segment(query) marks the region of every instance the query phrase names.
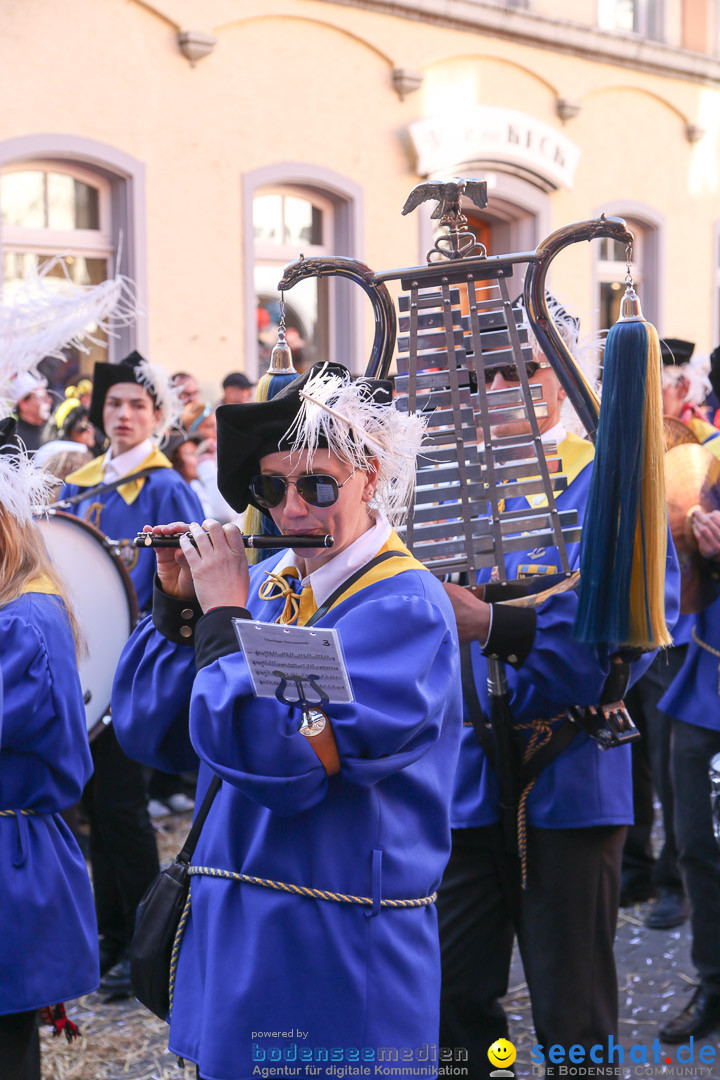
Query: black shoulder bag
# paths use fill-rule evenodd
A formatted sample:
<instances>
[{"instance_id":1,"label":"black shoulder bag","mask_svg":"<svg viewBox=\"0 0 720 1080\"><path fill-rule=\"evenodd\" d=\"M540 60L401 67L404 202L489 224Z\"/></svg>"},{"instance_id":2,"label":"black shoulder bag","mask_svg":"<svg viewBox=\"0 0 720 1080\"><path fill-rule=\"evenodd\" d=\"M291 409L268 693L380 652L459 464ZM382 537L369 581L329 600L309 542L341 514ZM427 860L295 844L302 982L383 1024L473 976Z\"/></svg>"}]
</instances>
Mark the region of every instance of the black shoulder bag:
<instances>
[{"instance_id":1,"label":"black shoulder bag","mask_svg":"<svg viewBox=\"0 0 720 1080\"><path fill-rule=\"evenodd\" d=\"M218 776L214 775L183 847L172 864L158 874L147 890L138 907L134 932L130 946L130 978L136 998L160 1019L166 1019L169 1009L169 977L172 949L178 926L187 899L190 878L188 868L203 826L221 782Z\"/></svg>"}]
</instances>

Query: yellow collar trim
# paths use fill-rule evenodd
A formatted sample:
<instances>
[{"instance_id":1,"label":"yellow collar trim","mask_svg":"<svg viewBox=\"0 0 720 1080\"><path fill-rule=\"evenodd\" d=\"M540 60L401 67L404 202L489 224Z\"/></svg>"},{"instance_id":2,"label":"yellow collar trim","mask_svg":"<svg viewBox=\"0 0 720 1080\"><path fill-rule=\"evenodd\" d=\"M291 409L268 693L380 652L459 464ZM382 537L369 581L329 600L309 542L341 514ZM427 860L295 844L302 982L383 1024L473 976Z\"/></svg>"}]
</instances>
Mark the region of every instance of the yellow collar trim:
<instances>
[{"instance_id":1,"label":"yellow collar trim","mask_svg":"<svg viewBox=\"0 0 720 1080\"><path fill-rule=\"evenodd\" d=\"M67 476L65 483L74 484L81 487L93 487L102 484L105 468L105 455L102 455ZM127 505L131 505L137 498L142 490L147 478L142 478L118 486L117 490ZM164 454L155 447L134 471L140 471L152 467L161 467L172 468L172 464Z\"/></svg>"},{"instance_id":2,"label":"yellow collar trim","mask_svg":"<svg viewBox=\"0 0 720 1080\"><path fill-rule=\"evenodd\" d=\"M40 574L39 576L26 582L22 590L22 594L33 593L62 596L61 592L46 574Z\"/></svg>"},{"instance_id":3,"label":"yellow collar trim","mask_svg":"<svg viewBox=\"0 0 720 1080\"><path fill-rule=\"evenodd\" d=\"M693 417L688 421L687 425L696 437L716 458L720 458L720 431L712 424L700 418Z\"/></svg>"},{"instance_id":4,"label":"yellow collar trim","mask_svg":"<svg viewBox=\"0 0 720 1080\"><path fill-rule=\"evenodd\" d=\"M567 476L567 485L571 484L594 458L595 448L591 442L569 431L566 437L558 446L558 455L561 460L561 472ZM532 495L527 497L527 501L533 508L546 507L548 503L545 495Z\"/></svg>"},{"instance_id":5,"label":"yellow collar trim","mask_svg":"<svg viewBox=\"0 0 720 1080\"><path fill-rule=\"evenodd\" d=\"M405 571L413 569L429 573L426 567L411 555L394 530L377 554L393 551L400 553L407 553L405 557L400 557L396 559L388 559L373 567L346 591L338 599L328 610L332 610L335 606L369 586L394 577Z\"/></svg>"}]
</instances>

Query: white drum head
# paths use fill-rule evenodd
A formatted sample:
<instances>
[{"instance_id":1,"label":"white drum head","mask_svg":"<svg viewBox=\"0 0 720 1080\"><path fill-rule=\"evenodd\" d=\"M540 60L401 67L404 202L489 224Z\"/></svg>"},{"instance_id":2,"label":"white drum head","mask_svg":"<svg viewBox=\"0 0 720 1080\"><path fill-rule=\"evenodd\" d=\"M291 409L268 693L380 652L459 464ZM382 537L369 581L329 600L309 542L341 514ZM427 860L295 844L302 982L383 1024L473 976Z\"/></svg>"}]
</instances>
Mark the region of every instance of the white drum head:
<instances>
[{"instance_id":1,"label":"white drum head","mask_svg":"<svg viewBox=\"0 0 720 1080\"><path fill-rule=\"evenodd\" d=\"M88 732L92 731L109 711L114 674L123 648L133 629L136 607L131 583L125 569L106 547L97 531L71 515L58 513L37 519L49 555L66 588L88 650L79 661L80 680L84 696Z\"/></svg>"}]
</instances>

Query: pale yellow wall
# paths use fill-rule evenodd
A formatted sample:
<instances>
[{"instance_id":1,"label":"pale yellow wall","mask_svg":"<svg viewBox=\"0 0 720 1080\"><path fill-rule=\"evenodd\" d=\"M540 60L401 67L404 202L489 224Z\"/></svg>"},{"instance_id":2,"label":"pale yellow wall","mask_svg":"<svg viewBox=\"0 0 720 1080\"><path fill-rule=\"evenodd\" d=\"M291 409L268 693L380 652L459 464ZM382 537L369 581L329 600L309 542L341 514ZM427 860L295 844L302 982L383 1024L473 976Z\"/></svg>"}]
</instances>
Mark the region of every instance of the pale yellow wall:
<instances>
[{"instance_id":1,"label":"pale yellow wall","mask_svg":"<svg viewBox=\"0 0 720 1080\"><path fill-rule=\"evenodd\" d=\"M453 87L457 102L501 105L527 112L556 127L583 149L574 188L549 196L552 228L592 215L605 204L623 199L650 204L666 220L664 333L693 336L702 352L712 348L713 227L720 214L718 126L720 92L697 83L580 59L508 40L312 0L155 0L152 5L129 0L5 0L0 7L0 38L2 42L0 139L41 132L65 132L105 142L143 161L147 169L148 312L151 356L168 367L202 371L210 390L228 370L243 367L244 299L242 180L244 172L282 161L311 163L347 176L364 189L365 220L361 256L377 270L415 263L419 258L417 220L399 216L406 195L416 181L403 143L406 125L451 104ZM556 270L555 286L580 312L592 305L592 260L587 248ZM192 69L176 47L177 29L203 30L219 37L215 51ZM391 84L392 67L414 67L425 74L424 87L401 103ZM562 127L554 110L558 95L580 103L580 115ZM685 123L702 123L710 133L693 148L684 136Z\"/></svg>"}]
</instances>

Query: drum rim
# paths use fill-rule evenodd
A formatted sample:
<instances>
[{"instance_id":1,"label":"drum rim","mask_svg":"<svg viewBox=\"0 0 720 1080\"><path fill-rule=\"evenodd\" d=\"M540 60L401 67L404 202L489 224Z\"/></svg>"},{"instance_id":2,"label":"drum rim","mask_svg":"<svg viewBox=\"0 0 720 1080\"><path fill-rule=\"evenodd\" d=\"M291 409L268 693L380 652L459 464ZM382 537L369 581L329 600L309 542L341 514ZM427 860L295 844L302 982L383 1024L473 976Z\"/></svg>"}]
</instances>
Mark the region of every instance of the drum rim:
<instances>
[{"instance_id":1,"label":"drum rim","mask_svg":"<svg viewBox=\"0 0 720 1080\"><path fill-rule=\"evenodd\" d=\"M113 551L106 535L95 525L73 514L60 510L49 510L43 517L50 518L58 518L68 520L86 530L104 549L110 557L113 564L121 579L129 602L131 621L133 626L137 624L139 617L139 609L137 595L128 570L117 555Z\"/></svg>"}]
</instances>

